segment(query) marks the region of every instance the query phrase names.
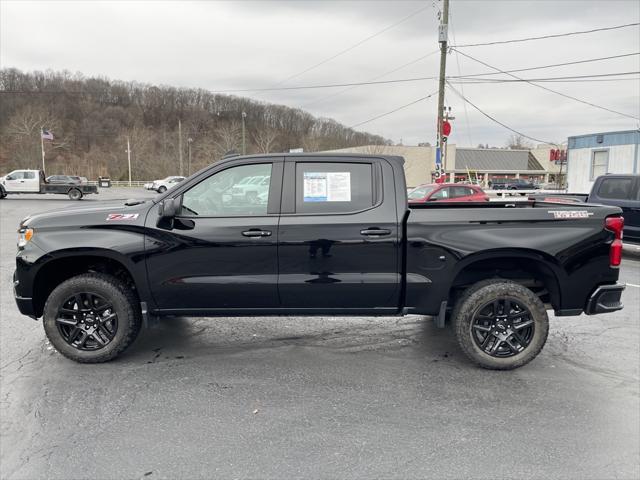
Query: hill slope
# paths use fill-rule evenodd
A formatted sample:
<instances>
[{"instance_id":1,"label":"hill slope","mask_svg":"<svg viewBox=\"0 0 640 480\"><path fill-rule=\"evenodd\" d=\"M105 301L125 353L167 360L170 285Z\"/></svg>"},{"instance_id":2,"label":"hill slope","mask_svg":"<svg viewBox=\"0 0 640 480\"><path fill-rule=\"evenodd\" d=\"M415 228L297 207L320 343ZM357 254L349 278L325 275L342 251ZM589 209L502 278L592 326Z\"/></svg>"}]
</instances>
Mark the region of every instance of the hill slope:
<instances>
[{"instance_id":1,"label":"hill slope","mask_svg":"<svg viewBox=\"0 0 640 480\"><path fill-rule=\"evenodd\" d=\"M216 94L200 89L190 89L126 82L53 71L27 73L14 69L1 69L0 77L0 173L16 168L38 168L41 164L40 127L53 131L55 140L45 143L47 174L62 173L81 175L94 179L99 175L108 175L115 179L127 179L127 137L131 141L133 179L151 179L179 173L179 145L178 122L182 125L183 172L187 174L189 151L191 146L191 173L219 159L227 152L242 150L241 114L246 112L246 153L262 153L287 151L291 148L302 148L306 151L328 150L366 144L382 144L387 142L382 137L352 130L331 119L316 118L304 111L280 105L267 104L240 97Z\"/></svg>"}]
</instances>

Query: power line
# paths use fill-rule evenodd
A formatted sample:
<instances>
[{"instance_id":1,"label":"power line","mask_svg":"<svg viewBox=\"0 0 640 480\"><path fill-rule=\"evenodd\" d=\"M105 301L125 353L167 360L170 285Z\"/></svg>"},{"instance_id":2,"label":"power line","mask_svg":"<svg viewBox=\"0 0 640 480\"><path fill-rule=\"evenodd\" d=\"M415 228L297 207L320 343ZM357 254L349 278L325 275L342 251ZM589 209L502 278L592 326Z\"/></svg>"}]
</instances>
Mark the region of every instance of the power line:
<instances>
[{"instance_id":1,"label":"power line","mask_svg":"<svg viewBox=\"0 0 640 480\"><path fill-rule=\"evenodd\" d=\"M631 24L626 24L600 28L581 31L577 31L533 37L529 37L518 39L480 43L470 44L465 44L452 46L452 48L472 47L502 44L522 42L545 39L592 33L603 31L608 31L640 25L640 23L629 23Z\"/></svg>"},{"instance_id":2,"label":"power line","mask_svg":"<svg viewBox=\"0 0 640 480\"><path fill-rule=\"evenodd\" d=\"M309 67L278 82L274 86L280 85L292 79L300 76L354 49L366 42L382 34L406 21L430 7L431 6L425 6L415 11L407 16L375 33L359 41L347 48ZM265 91L268 89L261 89L261 91Z\"/></svg>"},{"instance_id":3,"label":"power line","mask_svg":"<svg viewBox=\"0 0 640 480\"><path fill-rule=\"evenodd\" d=\"M483 115L492 121L511 131L512 132L534 141L550 145L555 145L554 143L538 139L525 134L501 122L492 116L485 112L459 92L448 81L447 83L449 88L459 97Z\"/></svg>"},{"instance_id":4,"label":"power line","mask_svg":"<svg viewBox=\"0 0 640 480\"><path fill-rule=\"evenodd\" d=\"M396 72L416 63L433 55L439 52L439 48L427 54L413 60L402 65L370 79L370 81L374 81L384 77L392 73ZM325 96L302 105L301 108L306 108L309 106L314 105L327 99L335 97L340 95L344 93L357 87L359 85L353 85L344 89Z\"/></svg>"},{"instance_id":5,"label":"power line","mask_svg":"<svg viewBox=\"0 0 640 480\"><path fill-rule=\"evenodd\" d=\"M385 113L381 114L359 123L347 127L352 129L378 119L396 112L403 109L427 99L439 92L436 91L424 97L422 97L411 102L394 109Z\"/></svg>"},{"instance_id":6,"label":"power line","mask_svg":"<svg viewBox=\"0 0 640 480\"><path fill-rule=\"evenodd\" d=\"M502 70L487 63L473 57L456 49L453 49L462 55L485 66L516 79L521 80L529 84L558 95L602 110L636 120L640 120L639 118L625 113L616 111L572 96L549 88L532 82L533 81L522 79L522 78Z\"/></svg>"},{"instance_id":7,"label":"power line","mask_svg":"<svg viewBox=\"0 0 640 480\"><path fill-rule=\"evenodd\" d=\"M225 90L214 90L209 92L214 93L232 93L256 91L269 91L276 90L280 91L330 88L388 84L417 82L436 79L439 77L433 76L416 77L375 81L344 83L309 85L255 89ZM454 76L445 77L449 80L463 81L467 79L477 79L478 83L485 83L498 82L498 83L515 81L522 82L534 82L555 81L559 79L568 79L593 78L607 76L615 76L630 75L640 73L635 71L625 72L602 74L594 74L579 76L553 77L545 77L530 79L526 79L513 76L517 80L478 78L481 75L495 75L494 73ZM92 92L56 90L44 91L14 90L0 90L0 94L58 94L63 95L67 94L80 95L100 95L101 93ZM501 73L508 74L509 71L497 70ZM546 87L539 86L541 89ZM532 67L533 70L538 67Z\"/></svg>"},{"instance_id":8,"label":"power line","mask_svg":"<svg viewBox=\"0 0 640 480\"><path fill-rule=\"evenodd\" d=\"M473 78L467 82L468 77L458 77L454 83L464 84L467 83L517 83L546 82L571 79L573 80L584 79L593 79L601 77L623 76L640 74L640 71L629 71L627 72L623 72L600 74L576 75L556 77L529 78L527 79L522 78L514 79ZM448 81L455 77L447 77Z\"/></svg>"},{"instance_id":9,"label":"power line","mask_svg":"<svg viewBox=\"0 0 640 480\"><path fill-rule=\"evenodd\" d=\"M616 82L633 81L638 82L640 81L640 77L632 78L616 78L594 79L576 79L573 77L565 77L568 79L554 79L536 80L536 82L543 83L582 83L605 82ZM486 79L487 81L478 80L468 81L464 81L464 78L463 79L450 81L450 83L459 85L478 84L502 83L515 82L519 82L516 80L496 80L490 81L490 79Z\"/></svg>"},{"instance_id":10,"label":"power line","mask_svg":"<svg viewBox=\"0 0 640 480\"><path fill-rule=\"evenodd\" d=\"M544 69L587 63L595 62L613 59L623 58L631 56L636 56L640 55L640 52L634 52L623 54L610 56L593 58L561 63L544 65L542 66L514 69L497 72L489 72L465 75L464 77L477 77L494 75L498 75L502 73L512 73ZM452 50L457 54L459 53L463 55L462 52L458 52L452 46Z\"/></svg>"}]
</instances>

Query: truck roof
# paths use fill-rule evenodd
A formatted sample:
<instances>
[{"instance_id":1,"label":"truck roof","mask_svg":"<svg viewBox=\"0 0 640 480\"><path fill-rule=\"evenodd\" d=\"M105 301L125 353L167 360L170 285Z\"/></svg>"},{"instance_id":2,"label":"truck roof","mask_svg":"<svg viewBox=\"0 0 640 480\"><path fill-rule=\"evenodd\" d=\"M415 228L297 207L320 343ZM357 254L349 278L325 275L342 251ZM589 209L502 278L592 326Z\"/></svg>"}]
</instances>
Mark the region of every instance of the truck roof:
<instances>
[{"instance_id":1,"label":"truck roof","mask_svg":"<svg viewBox=\"0 0 640 480\"><path fill-rule=\"evenodd\" d=\"M285 161L290 158L301 159L299 158L312 159L329 159L334 158L340 160L354 158L352 159L374 158L386 160L396 168L403 168L405 160L402 156L394 155L367 154L353 153L315 152L311 153L286 153L281 153L256 154L246 155L238 155L228 156L215 163L215 166L228 161L241 159L260 158L280 158L284 157ZM207 169L214 165L210 165L204 168Z\"/></svg>"}]
</instances>

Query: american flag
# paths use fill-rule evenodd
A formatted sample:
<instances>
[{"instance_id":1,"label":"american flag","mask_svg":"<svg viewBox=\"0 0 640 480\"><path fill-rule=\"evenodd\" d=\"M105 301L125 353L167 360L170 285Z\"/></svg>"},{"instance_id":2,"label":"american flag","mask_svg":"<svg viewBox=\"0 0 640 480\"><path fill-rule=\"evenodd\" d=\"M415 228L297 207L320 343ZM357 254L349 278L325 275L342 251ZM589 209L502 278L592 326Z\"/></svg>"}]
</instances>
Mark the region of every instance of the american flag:
<instances>
[{"instance_id":1,"label":"american flag","mask_svg":"<svg viewBox=\"0 0 640 480\"><path fill-rule=\"evenodd\" d=\"M53 135L50 131L43 129L42 128L41 134L41 138L44 140L49 140L53 141L54 140L54 136Z\"/></svg>"}]
</instances>

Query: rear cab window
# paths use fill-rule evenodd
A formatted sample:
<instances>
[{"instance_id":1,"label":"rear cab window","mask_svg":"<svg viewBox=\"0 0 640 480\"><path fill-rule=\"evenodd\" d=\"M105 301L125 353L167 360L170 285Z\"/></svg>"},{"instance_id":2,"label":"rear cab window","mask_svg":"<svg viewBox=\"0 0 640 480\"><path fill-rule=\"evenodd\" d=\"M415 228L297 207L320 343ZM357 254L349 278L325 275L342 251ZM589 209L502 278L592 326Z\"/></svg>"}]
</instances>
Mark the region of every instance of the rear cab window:
<instances>
[{"instance_id":1,"label":"rear cab window","mask_svg":"<svg viewBox=\"0 0 640 480\"><path fill-rule=\"evenodd\" d=\"M604 178L601 183L597 194L599 198L607 199L632 200L632 192L633 178Z\"/></svg>"}]
</instances>

